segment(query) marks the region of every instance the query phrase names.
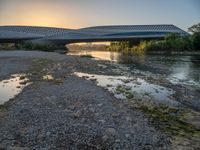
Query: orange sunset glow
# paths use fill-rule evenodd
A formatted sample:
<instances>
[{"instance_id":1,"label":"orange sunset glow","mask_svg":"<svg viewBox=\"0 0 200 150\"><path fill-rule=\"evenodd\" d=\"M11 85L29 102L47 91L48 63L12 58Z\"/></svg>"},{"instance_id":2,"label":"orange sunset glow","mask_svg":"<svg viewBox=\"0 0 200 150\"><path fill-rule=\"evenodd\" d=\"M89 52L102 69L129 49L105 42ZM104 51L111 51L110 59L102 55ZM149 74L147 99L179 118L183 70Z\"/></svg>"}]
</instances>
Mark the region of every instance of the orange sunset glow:
<instances>
[{"instance_id":1,"label":"orange sunset glow","mask_svg":"<svg viewBox=\"0 0 200 150\"><path fill-rule=\"evenodd\" d=\"M184 2L181 7L175 7L179 4L177 0L176 4L172 5L168 2L162 2L159 0L155 0L154 4L147 1L145 2L149 3L144 5L142 1L138 0L134 1L126 0L108 0L110 1L103 0L99 1L95 0L0 0L0 25L20 25L43 26L56 27L73 28L75 29L84 27L100 25L118 25L149 24L174 24L184 29L187 29L187 27L199 20L199 11L198 7L199 2L195 0L192 2ZM180 15L185 16L185 17L180 17ZM186 17L191 15L193 17ZM163 6L162 8L159 6Z\"/></svg>"},{"instance_id":2,"label":"orange sunset glow","mask_svg":"<svg viewBox=\"0 0 200 150\"><path fill-rule=\"evenodd\" d=\"M56 27L71 28L78 28L85 25L87 25L83 23L85 22L81 23L82 22L80 18L76 16L78 14L73 13L69 13L69 9L65 7L66 8L58 7L61 5L55 5L51 2L47 4L46 5L45 1L38 3L33 3L29 1L24 1L20 6L16 7L17 3L13 1L14 2L9 5L9 12L7 9L6 4L4 8L5 10L6 11L0 10L4 13L1 13L0 15L4 16L3 24L6 25L21 25L40 26ZM79 19L79 24L77 24L77 23ZM1 20L0 23L1 25Z\"/></svg>"}]
</instances>

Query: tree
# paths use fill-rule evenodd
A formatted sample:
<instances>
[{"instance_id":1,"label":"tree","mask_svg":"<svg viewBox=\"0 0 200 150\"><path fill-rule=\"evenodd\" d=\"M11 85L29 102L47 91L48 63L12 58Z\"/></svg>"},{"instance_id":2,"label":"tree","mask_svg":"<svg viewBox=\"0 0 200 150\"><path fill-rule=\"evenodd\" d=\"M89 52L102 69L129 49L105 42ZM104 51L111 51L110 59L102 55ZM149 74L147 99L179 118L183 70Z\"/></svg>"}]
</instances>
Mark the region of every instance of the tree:
<instances>
[{"instance_id":1,"label":"tree","mask_svg":"<svg viewBox=\"0 0 200 150\"><path fill-rule=\"evenodd\" d=\"M175 40L181 37L180 36L180 35L176 33L169 33L165 38L166 41Z\"/></svg>"},{"instance_id":2,"label":"tree","mask_svg":"<svg viewBox=\"0 0 200 150\"><path fill-rule=\"evenodd\" d=\"M192 36L192 44L194 49L196 50L200 50L200 32L196 33L195 32Z\"/></svg>"},{"instance_id":3,"label":"tree","mask_svg":"<svg viewBox=\"0 0 200 150\"><path fill-rule=\"evenodd\" d=\"M199 33L200 31L200 23L199 23L195 25L194 25L189 28L188 29L189 32L195 33Z\"/></svg>"}]
</instances>

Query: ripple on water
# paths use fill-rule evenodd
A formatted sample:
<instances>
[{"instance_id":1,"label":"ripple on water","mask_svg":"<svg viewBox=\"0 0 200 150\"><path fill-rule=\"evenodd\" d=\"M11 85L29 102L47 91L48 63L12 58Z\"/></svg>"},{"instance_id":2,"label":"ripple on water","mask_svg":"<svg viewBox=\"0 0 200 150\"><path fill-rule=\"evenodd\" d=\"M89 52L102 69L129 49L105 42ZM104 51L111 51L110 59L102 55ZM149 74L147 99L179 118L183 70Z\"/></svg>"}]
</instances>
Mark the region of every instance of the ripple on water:
<instances>
[{"instance_id":1,"label":"ripple on water","mask_svg":"<svg viewBox=\"0 0 200 150\"><path fill-rule=\"evenodd\" d=\"M131 77L123 76L116 76L100 75L83 73L79 72L75 72L74 74L79 77L86 77L87 80L95 80L97 81L97 85L105 88L109 91L114 94L114 96L118 99L126 99L127 97L126 93L131 93L135 98L139 98L143 99L148 98L153 101L157 103L166 104L172 106L177 106L180 104L179 103L170 98L175 92L173 90L159 85L151 84L144 80L145 79ZM116 92L119 87L122 89L118 90L122 92Z\"/></svg>"},{"instance_id":2,"label":"ripple on water","mask_svg":"<svg viewBox=\"0 0 200 150\"><path fill-rule=\"evenodd\" d=\"M182 73L178 73L174 74L171 76L167 78L172 84L188 85L199 87L200 87L200 74L199 74L195 76L196 78L196 80L189 78L185 72L180 72Z\"/></svg>"},{"instance_id":3,"label":"ripple on water","mask_svg":"<svg viewBox=\"0 0 200 150\"><path fill-rule=\"evenodd\" d=\"M14 74L8 79L0 81L0 105L1 105L13 98L17 95L22 91L24 87L30 84L28 81L28 79L25 74Z\"/></svg>"}]
</instances>

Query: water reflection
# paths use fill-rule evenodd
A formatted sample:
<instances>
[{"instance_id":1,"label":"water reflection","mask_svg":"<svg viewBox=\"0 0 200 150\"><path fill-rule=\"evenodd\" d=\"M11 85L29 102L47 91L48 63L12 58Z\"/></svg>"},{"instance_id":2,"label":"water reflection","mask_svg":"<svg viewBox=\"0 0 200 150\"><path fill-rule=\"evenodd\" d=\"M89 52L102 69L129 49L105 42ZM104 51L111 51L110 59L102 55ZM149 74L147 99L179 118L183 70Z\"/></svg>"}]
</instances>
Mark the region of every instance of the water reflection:
<instances>
[{"instance_id":1,"label":"water reflection","mask_svg":"<svg viewBox=\"0 0 200 150\"><path fill-rule=\"evenodd\" d=\"M160 73L158 69L162 70L162 73L169 72L167 79L172 83L175 84L182 84L200 86L200 56L194 56L172 55L143 55L145 54L137 55L129 55L117 52L103 51L79 50L81 51L75 50L77 51L71 51L70 50L69 55L86 55L84 54L90 55L96 58L96 59L100 59L112 61L119 63L126 64L133 70L136 66L138 70L145 71L149 71L155 73Z\"/></svg>"},{"instance_id":2,"label":"water reflection","mask_svg":"<svg viewBox=\"0 0 200 150\"><path fill-rule=\"evenodd\" d=\"M170 106L176 106L180 105L179 103L169 98L176 92L171 89L161 86L149 83L143 79L131 77L121 76L116 76L100 75L83 73L79 72L75 72L74 74L79 77L84 77L88 80L95 80L97 81L97 85L105 88L112 93L113 93L116 98L121 99L134 98L143 100L148 101L159 104L166 104Z\"/></svg>"},{"instance_id":3,"label":"water reflection","mask_svg":"<svg viewBox=\"0 0 200 150\"><path fill-rule=\"evenodd\" d=\"M70 55L90 55L97 59L101 59L106 60L118 62L120 57L120 53L116 52L104 51L100 51L84 50L79 50L81 51L76 50L75 51L71 51L67 54Z\"/></svg>"},{"instance_id":4,"label":"water reflection","mask_svg":"<svg viewBox=\"0 0 200 150\"><path fill-rule=\"evenodd\" d=\"M46 75L44 75L43 78L45 80L53 80L54 78L52 75L48 74Z\"/></svg>"},{"instance_id":5,"label":"water reflection","mask_svg":"<svg viewBox=\"0 0 200 150\"><path fill-rule=\"evenodd\" d=\"M171 66L172 72L169 76L168 78L173 84L177 84L194 85L200 87L200 67L199 62L200 64L200 58L196 57L195 60L193 56L184 56L184 57L177 59Z\"/></svg>"},{"instance_id":6,"label":"water reflection","mask_svg":"<svg viewBox=\"0 0 200 150\"><path fill-rule=\"evenodd\" d=\"M71 51L67 54L70 55L90 55L94 57L95 59L99 59L111 61L125 64L133 63L134 62L145 63L145 57L147 56L143 55L144 54L130 56L130 55L118 52L114 52L103 50L105 51L100 51L94 50L96 51L88 50L73 50L75 51Z\"/></svg>"},{"instance_id":7,"label":"water reflection","mask_svg":"<svg viewBox=\"0 0 200 150\"><path fill-rule=\"evenodd\" d=\"M4 103L13 98L22 91L25 86L29 85L28 80L24 74L15 74L11 76L12 77L6 80L0 81L0 105L4 104Z\"/></svg>"}]
</instances>

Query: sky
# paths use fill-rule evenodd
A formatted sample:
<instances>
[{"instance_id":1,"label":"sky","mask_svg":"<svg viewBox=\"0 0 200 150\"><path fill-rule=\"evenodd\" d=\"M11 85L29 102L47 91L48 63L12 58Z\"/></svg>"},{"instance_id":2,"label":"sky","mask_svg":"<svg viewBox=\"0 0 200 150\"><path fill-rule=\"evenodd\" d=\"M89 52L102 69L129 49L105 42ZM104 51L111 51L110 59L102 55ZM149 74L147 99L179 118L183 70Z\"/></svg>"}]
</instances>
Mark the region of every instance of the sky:
<instances>
[{"instance_id":1,"label":"sky","mask_svg":"<svg viewBox=\"0 0 200 150\"><path fill-rule=\"evenodd\" d=\"M106 25L127 25L150 24L173 24L185 30L189 27L200 22L200 0L0 0L0 25L21 25L42 26L72 28L74 29L91 26Z\"/></svg>"}]
</instances>

